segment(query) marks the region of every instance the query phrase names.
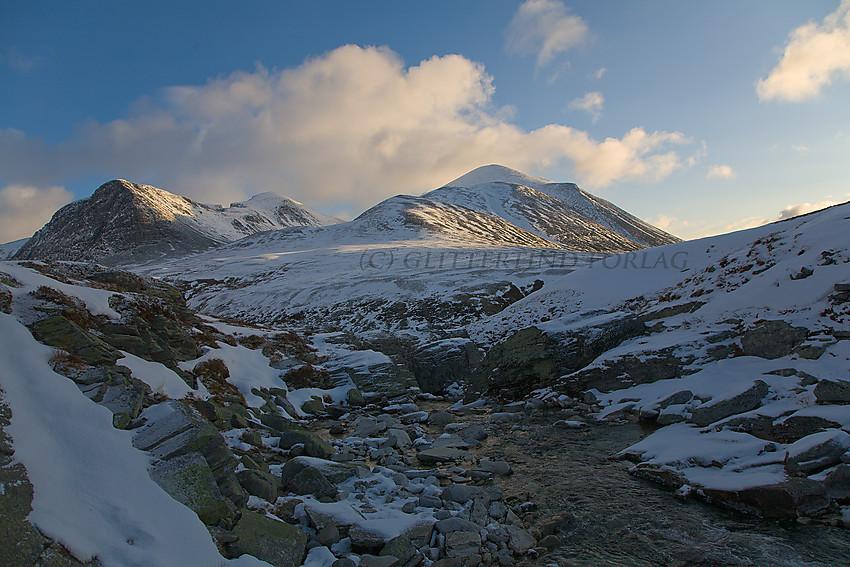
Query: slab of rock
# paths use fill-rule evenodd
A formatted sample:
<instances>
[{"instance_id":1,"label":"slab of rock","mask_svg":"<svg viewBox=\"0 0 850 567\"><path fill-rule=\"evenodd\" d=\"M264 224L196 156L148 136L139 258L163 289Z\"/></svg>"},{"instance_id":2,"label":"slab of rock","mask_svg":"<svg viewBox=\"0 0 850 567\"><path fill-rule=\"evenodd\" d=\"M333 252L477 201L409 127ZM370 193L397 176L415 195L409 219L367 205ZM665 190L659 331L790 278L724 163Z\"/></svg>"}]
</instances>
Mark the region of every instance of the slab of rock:
<instances>
[{"instance_id":1,"label":"slab of rock","mask_svg":"<svg viewBox=\"0 0 850 567\"><path fill-rule=\"evenodd\" d=\"M478 531L454 531L447 535L445 543L446 556L454 558L462 558L479 553L481 545L481 537Z\"/></svg>"},{"instance_id":2,"label":"slab of rock","mask_svg":"<svg viewBox=\"0 0 850 567\"><path fill-rule=\"evenodd\" d=\"M790 474L804 474L808 475L825 469L840 463L842 455L850 448L850 434L840 429L832 429L805 437L787 447L788 452L785 462L785 470Z\"/></svg>"},{"instance_id":3,"label":"slab of rock","mask_svg":"<svg viewBox=\"0 0 850 567\"><path fill-rule=\"evenodd\" d=\"M702 492L709 501L740 511L756 514L767 519L794 519L800 516L816 516L827 510L831 499L822 483L807 478L792 478L784 482L772 485L749 488L738 491L728 491L703 488Z\"/></svg>"},{"instance_id":4,"label":"slab of rock","mask_svg":"<svg viewBox=\"0 0 850 567\"><path fill-rule=\"evenodd\" d=\"M273 520L264 515L248 510L243 510L241 518L232 531L239 538L228 546L228 552L231 557L237 557L243 554L248 554L268 562L276 567L297 567L301 565L304 558L307 541L307 534L297 527L280 521Z\"/></svg>"},{"instance_id":5,"label":"slab of rock","mask_svg":"<svg viewBox=\"0 0 850 567\"><path fill-rule=\"evenodd\" d=\"M842 464L827 474L823 481L823 483L826 488L830 498L841 500L850 498L850 465Z\"/></svg>"},{"instance_id":6,"label":"slab of rock","mask_svg":"<svg viewBox=\"0 0 850 567\"><path fill-rule=\"evenodd\" d=\"M791 415L778 423L774 423L772 429L772 437L783 443L793 443L805 437L828 429L839 428L841 424L816 416L803 416Z\"/></svg>"},{"instance_id":7,"label":"slab of rock","mask_svg":"<svg viewBox=\"0 0 850 567\"><path fill-rule=\"evenodd\" d=\"M371 531L359 524L354 524L350 529L348 533L351 543L353 549L377 551L382 550L386 543L386 540L382 534Z\"/></svg>"},{"instance_id":8,"label":"slab of rock","mask_svg":"<svg viewBox=\"0 0 850 567\"><path fill-rule=\"evenodd\" d=\"M693 410L690 420L700 426L705 426L730 416L750 411L759 407L763 398L769 393L769 387L763 380L756 380L753 386L741 393L733 397L701 405Z\"/></svg>"},{"instance_id":9,"label":"slab of rock","mask_svg":"<svg viewBox=\"0 0 850 567\"><path fill-rule=\"evenodd\" d=\"M42 343L67 351L80 357L88 363L95 366L104 365L111 365L124 356L119 351L60 314L32 323L29 328L35 338Z\"/></svg>"},{"instance_id":10,"label":"slab of rock","mask_svg":"<svg viewBox=\"0 0 850 567\"><path fill-rule=\"evenodd\" d=\"M360 567L397 567L403 564L397 557L390 555L377 556L368 554L363 554L360 558Z\"/></svg>"},{"instance_id":11,"label":"slab of rock","mask_svg":"<svg viewBox=\"0 0 850 567\"><path fill-rule=\"evenodd\" d=\"M508 544L510 548L514 553L522 555L526 553L536 545L536 540L526 531L514 525L505 525L504 527L507 531L510 537Z\"/></svg>"},{"instance_id":12,"label":"slab of rock","mask_svg":"<svg viewBox=\"0 0 850 567\"><path fill-rule=\"evenodd\" d=\"M237 480L242 487L247 493L273 503L277 498L278 491L280 487L280 480L269 472L253 469L246 469L236 473Z\"/></svg>"},{"instance_id":13,"label":"slab of rock","mask_svg":"<svg viewBox=\"0 0 850 567\"><path fill-rule=\"evenodd\" d=\"M433 464L453 461L470 458L470 454L460 449L446 447L441 448L435 448L429 449L419 452L416 456L419 461L424 464Z\"/></svg>"},{"instance_id":14,"label":"slab of rock","mask_svg":"<svg viewBox=\"0 0 850 567\"><path fill-rule=\"evenodd\" d=\"M478 532L482 527L470 521L458 516L454 516L442 520L438 520L434 526L438 533L446 535L457 531L474 532Z\"/></svg>"},{"instance_id":15,"label":"slab of rock","mask_svg":"<svg viewBox=\"0 0 850 567\"><path fill-rule=\"evenodd\" d=\"M814 392L818 404L850 404L850 382L844 381L820 380L815 387Z\"/></svg>"},{"instance_id":16,"label":"slab of rock","mask_svg":"<svg viewBox=\"0 0 850 567\"><path fill-rule=\"evenodd\" d=\"M805 340L808 334L808 329L801 327L794 327L782 320L771 320L760 322L741 336L741 344L744 355L753 356L769 359L775 359L788 355Z\"/></svg>"},{"instance_id":17,"label":"slab of rock","mask_svg":"<svg viewBox=\"0 0 850 567\"><path fill-rule=\"evenodd\" d=\"M397 536L385 544L379 554L381 556L393 556L397 558L401 564L405 564L416 556L418 552L416 547L411 540L404 536Z\"/></svg>"}]
</instances>

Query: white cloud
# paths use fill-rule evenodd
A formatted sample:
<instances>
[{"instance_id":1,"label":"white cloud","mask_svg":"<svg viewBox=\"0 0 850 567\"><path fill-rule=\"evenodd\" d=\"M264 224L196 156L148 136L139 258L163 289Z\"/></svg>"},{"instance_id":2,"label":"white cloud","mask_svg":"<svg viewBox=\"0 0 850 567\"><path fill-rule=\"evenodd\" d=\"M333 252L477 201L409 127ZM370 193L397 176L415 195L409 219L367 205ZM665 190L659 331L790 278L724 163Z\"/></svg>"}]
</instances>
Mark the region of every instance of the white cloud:
<instances>
[{"instance_id":1,"label":"white cloud","mask_svg":"<svg viewBox=\"0 0 850 567\"><path fill-rule=\"evenodd\" d=\"M587 92L583 97L576 98L569 103L569 108L582 111L587 113L593 117L594 122L600 118L604 103L604 97L601 92L595 91L591 92Z\"/></svg>"},{"instance_id":2,"label":"white cloud","mask_svg":"<svg viewBox=\"0 0 850 567\"><path fill-rule=\"evenodd\" d=\"M62 187L55 186L43 188L23 185L9 185L0 189L0 243L8 242L29 237L39 228L48 221L55 211L72 200L73 195Z\"/></svg>"},{"instance_id":3,"label":"white cloud","mask_svg":"<svg viewBox=\"0 0 850 567\"><path fill-rule=\"evenodd\" d=\"M819 210L837 204L836 202L827 200L812 204L813 203L803 203L789 206L784 208L776 218L776 220L782 220L792 218L796 216Z\"/></svg>"},{"instance_id":4,"label":"white cloud","mask_svg":"<svg viewBox=\"0 0 850 567\"><path fill-rule=\"evenodd\" d=\"M580 17L569 13L569 9L559 0L526 0L518 9L513 18L508 29L508 50L523 55L536 54L538 67L545 65L558 54L582 44L589 38L589 29L585 21Z\"/></svg>"},{"instance_id":5,"label":"white cloud","mask_svg":"<svg viewBox=\"0 0 850 567\"><path fill-rule=\"evenodd\" d=\"M607 71L608 70L604 67L598 69L593 75L594 78L598 80L602 78Z\"/></svg>"},{"instance_id":6,"label":"white cloud","mask_svg":"<svg viewBox=\"0 0 850 567\"><path fill-rule=\"evenodd\" d=\"M105 123L90 122L82 126L75 138L53 146L14 130L0 130L0 182L41 186L67 182L72 177L99 175L105 180L116 177L153 185L209 203L228 203L264 191L274 191L320 209L345 203L347 210L364 209L391 195L428 191L482 164L501 163L534 173L571 163L577 181L592 189L622 180L659 180L688 161L671 148L690 142L679 132L649 132L636 127L620 138L592 139L587 132L554 123L529 132L512 123L510 109L492 107L493 80L481 65L457 55L434 57L409 68L389 49L348 45L280 72L260 68L213 79L203 85L171 87L137 108L130 117Z\"/></svg>"},{"instance_id":7,"label":"white cloud","mask_svg":"<svg viewBox=\"0 0 850 567\"><path fill-rule=\"evenodd\" d=\"M706 178L712 179L716 178L721 179L732 179L736 177L736 173L734 171L730 166L726 165L715 165L710 168Z\"/></svg>"},{"instance_id":8,"label":"white cloud","mask_svg":"<svg viewBox=\"0 0 850 567\"><path fill-rule=\"evenodd\" d=\"M811 149L807 146L802 144L798 145L792 145L791 148L795 151L800 153L804 153L809 151Z\"/></svg>"},{"instance_id":9,"label":"white cloud","mask_svg":"<svg viewBox=\"0 0 850 567\"><path fill-rule=\"evenodd\" d=\"M825 18L821 24L810 22L793 30L790 35L779 63L771 70L766 79L759 80L757 84L757 93L761 101L780 100L796 102L816 97L823 87L840 78L850 78L850 0L842 0L840 6Z\"/></svg>"},{"instance_id":10,"label":"white cloud","mask_svg":"<svg viewBox=\"0 0 850 567\"><path fill-rule=\"evenodd\" d=\"M11 68L24 73L31 71L46 61L40 56L28 56L24 54L16 47L12 46L0 53L0 65L5 65Z\"/></svg>"}]
</instances>

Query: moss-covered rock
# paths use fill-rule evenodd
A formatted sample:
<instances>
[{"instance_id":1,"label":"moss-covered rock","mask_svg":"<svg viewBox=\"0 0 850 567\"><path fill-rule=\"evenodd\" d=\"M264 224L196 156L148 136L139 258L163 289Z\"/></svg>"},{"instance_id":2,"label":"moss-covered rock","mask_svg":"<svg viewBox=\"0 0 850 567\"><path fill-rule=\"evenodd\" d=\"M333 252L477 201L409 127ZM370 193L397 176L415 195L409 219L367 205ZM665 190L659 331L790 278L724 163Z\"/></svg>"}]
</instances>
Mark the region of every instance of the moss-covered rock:
<instances>
[{"instance_id":1,"label":"moss-covered rock","mask_svg":"<svg viewBox=\"0 0 850 567\"><path fill-rule=\"evenodd\" d=\"M268 562L277 567L298 567L303 562L307 540L307 535L297 527L283 522L277 521L255 512L248 510L244 510L240 519L233 531L239 539L228 546L228 554L232 557L237 557L243 554L248 554Z\"/></svg>"},{"instance_id":2,"label":"moss-covered rock","mask_svg":"<svg viewBox=\"0 0 850 567\"><path fill-rule=\"evenodd\" d=\"M75 323L60 315L56 315L36 322L29 327L35 338L43 343L69 352L80 357L86 362L92 365L112 365L123 356L120 352L99 338L85 330Z\"/></svg>"},{"instance_id":3,"label":"moss-covered rock","mask_svg":"<svg viewBox=\"0 0 850 567\"><path fill-rule=\"evenodd\" d=\"M232 525L236 512L236 507L222 495L208 464L200 453L190 453L164 461L158 461L150 469L151 478L172 497L193 510L206 525L219 525L225 527Z\"/></svg>"}]
</instances>

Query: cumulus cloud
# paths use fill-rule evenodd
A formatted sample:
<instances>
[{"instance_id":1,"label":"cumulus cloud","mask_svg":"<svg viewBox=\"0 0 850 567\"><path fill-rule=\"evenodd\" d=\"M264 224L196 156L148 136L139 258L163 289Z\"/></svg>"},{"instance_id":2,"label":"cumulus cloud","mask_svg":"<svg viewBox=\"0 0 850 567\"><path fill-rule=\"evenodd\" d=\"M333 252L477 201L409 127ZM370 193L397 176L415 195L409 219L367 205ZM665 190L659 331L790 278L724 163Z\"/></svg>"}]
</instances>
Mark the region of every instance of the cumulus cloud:
<instances>
[{"instance_id":1,"label":"cumulus cloud","mask_svg":"<svg viewBox=\"0 0 850 567\"><path fill-rule=\"evenodd\" d=\"M707 178L712 179L732 179L736 177L736 173L734 171L730 166L726 165L713 165L709 170L707 174Z\"/></svg>"},{"instance_id":2,"label":"cumulus cloud","mask_svg":"<svg viewBox=\"0 0 850 567\"><path fill-rule=\"evenodd\" d=\"M493 80L481 65L458 55L437 56L408 67L389 49L348 45L312 59L295 68L275 72L262 67L215 78L202 85L171 87L155 95L128 117L103 123L93 121L81 126L74 138L54 146L15 130L0 130L0 184L48 185L68 182L69 177L99 175L105 180L119 177L153 185L209 203L229 203L263 191L274 191L334 214L333 205L362 210L393 194L426 192L482 164L503 163L534 173L571 163L578 182L593 190L621 180L659 180L687 162L673 147L690 142L679 132L652 132L636 127L620 138L592 139L587 132L554 123L528 132L511 122L510 111L492 106Z\"/></svg>"},{"instance_id":3,"label":"cumulus cloud","mask_svg":"<svg viewBox=\"0 0 850 567\"><path fill-rule=\"evenodd\" d=\"M589 29L586 23L581 17L570 14L568 8L559 0L526 0L518 9L513 18L508 29L508 50L522 55L536 54L538 67L545 65L558 54L582 44L589 38Z\"/></svg>"},{"instance_id":4,"label":"cumulus cloud","mask_svg":"<svg viewBox=\"0 0 850 567\"><path fill-rule=\"evenodd\" d=\"M576 98L569 103L569 108L585 112L592 116L594 122L600 118L604 103L604 97L601 92L594 91L592 92L588 92L582 97Z\"/></svg>"},{"instance_id":5,"label":"cumulus cloud","mask_svg":"<svg viewBox=\"0 0 850 567\"><path fill-rule=\"evenodd\" d=\"M41 188L24 185L8 185L0 189L0 244L32 236L35 230L47 222L55 211L72 200L73 195L63 187L55 186Z\"/></svg>"},{"instance_id":6,"label":"cumulus cloud","mask_svg":"<svg viewBox=\"0 0 850 567\"><path fill-rule=\"evenodd\" d=\"M797 216L829 207L837 204L836 202L827 200L812 204L813 203L803 203L789 206L784 208L777 217L776 220L782 220L792 218Z\"/></svg>"},{"instance_id":7,"label":"cumulus cloud","mask_svg":"<svg viewBox=\"0 0 850 567\"><path fill-rule=\"evenodd\" d=\"M779 63L772 69L766 78L757 82L757 93L761 101L779 100L796 102L816 97L824 86L831 84L834 80L850 78L850 0L842 0L840 6L825 18L821 24L810 22L793 30L790 35Z\"/></svg>"}]
</instances>

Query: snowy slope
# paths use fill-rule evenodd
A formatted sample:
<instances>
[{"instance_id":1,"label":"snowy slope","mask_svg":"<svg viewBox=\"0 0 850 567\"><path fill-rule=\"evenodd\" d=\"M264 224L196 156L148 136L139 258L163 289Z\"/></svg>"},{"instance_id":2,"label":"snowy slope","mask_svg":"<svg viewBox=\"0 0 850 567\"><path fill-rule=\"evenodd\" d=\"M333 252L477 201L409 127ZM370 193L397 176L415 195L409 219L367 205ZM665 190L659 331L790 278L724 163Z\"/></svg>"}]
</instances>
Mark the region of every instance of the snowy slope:
<instances>
[{"instance_id":1,"label":"snowy slope","mask_svg":"<svg viewBox=\"0 0 850 567\"><path fill-rule=\"evenodd\" d=\"M645 332L606 350L585 366L566 370L540 386L537 396L561 402L576 397L593 402L597 419L635 419L665 426L620 455L638 463L632 472L733 507L768 514L743 491L806 475L819 482L850 458L840 454L850 448L850 406L839 396L824 393L847 388L850 348L850 203L754 229L610 257L571 273L491 317L469 326L470 336L481 344L498 345L521 329L534 326L551 337L585 335L594 320L616 321L632 316L645 322ZM794 469L799 458L804 475ZM817 485L807 484L805 490L818 490Z\"/></svg>"},{"instance_id":2,"label":"snowy slope","mask_svg":"<svg viewBox=\"0 0 850 567\"><path fill-rule=\"evenodd\" d=\"M25 238L14 241L9 242L4 244L0 244L0 261L10 257L16 253L29 239Z\"/></svg>"},{"instance_id":3,"label":"snowy slope","mask_svg":"<svg viewBox=\"0 0 850 567\"><path fill-rule=\"evenodd\" d=\"M151 186L135 184L122 180L115 180L100 186L92 196L65 206L16 253L15 259L64 260L93 260L108 264L137 263L167 256L177 256L206 249L259 232L298 226L322 226L340 221L312 210L299 203L271 193L262 193L243 203L235 203L226 208L218 205L205 205Z\"/></svg>"}]
</instances>

